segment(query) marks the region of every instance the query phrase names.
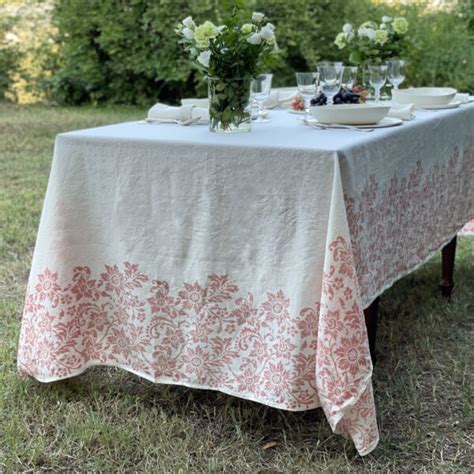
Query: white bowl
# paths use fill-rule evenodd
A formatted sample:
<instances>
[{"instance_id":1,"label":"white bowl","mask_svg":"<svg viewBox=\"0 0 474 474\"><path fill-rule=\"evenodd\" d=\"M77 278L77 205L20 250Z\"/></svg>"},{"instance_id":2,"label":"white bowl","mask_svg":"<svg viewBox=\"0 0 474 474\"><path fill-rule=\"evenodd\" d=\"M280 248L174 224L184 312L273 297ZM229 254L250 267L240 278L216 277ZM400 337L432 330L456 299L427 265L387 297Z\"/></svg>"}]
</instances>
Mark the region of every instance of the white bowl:
<instances>
[{"instance_id":1,"label":"white bowl","mask_svg":"<svg viewBox=\"0 0 474 474\"><path fill-rule=\"evenodd\" d=\"M457 90L453 88L439 87L423 87L419 88L392 90L392 98L396 103L403 104L414 104L415 106L434 105L442 105L447 104L453 100L457 92Z\"/></svg>"},{"instance_id":2,"label":"white bowl","mask_svg":"<svg viewBox=\"0 0 474 474\"><path fill-rule=\"evenodd\" d=\"M368 104L341 104L339 105L316 106L311 108L312 115L321 123L330 124L359 125L365 125L374 124L386 117L390 109L390 105Z\"/></svg>"}]
</instances>

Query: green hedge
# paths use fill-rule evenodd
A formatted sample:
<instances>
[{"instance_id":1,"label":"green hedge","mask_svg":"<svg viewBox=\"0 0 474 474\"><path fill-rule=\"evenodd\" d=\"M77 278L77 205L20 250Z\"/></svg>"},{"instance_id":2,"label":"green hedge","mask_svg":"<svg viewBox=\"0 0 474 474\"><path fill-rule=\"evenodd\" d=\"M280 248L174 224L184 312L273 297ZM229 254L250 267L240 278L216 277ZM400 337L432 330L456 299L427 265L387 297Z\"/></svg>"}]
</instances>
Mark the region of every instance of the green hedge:
<instances>
[{"instance_id":1,"label":"green hedge","mask_svg":"<svg viewBox=\"0 0 474 474\"><path fill-rule=\"evenodd\" d=\"M208 0L172 1L152 2L148 0L110 1L98 0L60 0L56 9L54 19L59 31L59 40L61 47L61 66L50 82L50 94L61 102L78 103L87 101L100 102L148 103L152 100L176 100L185 95L205 94L205 85L182 48L177 42L178 37L174 31L178 22L187 15L192 15L198 22L207 19L218 22L229 7L223 2ZM282 61L275 72L276 84L293 83L293 70L314 67L319 59L339 58L339 53L332 43L335 35L345 18L356 16L360 9L361 0L263 0L242 2L246 8L264 11L277 26L279 44L282 49Z\"/></svg>"},{"instance_id":2,"label":"green hedge","mask_svg":"<svg viewBox=\"0 0 474 474\"><path fill-rule=\"evenodd\" d=\"M339 51L332 41L346 21L356 25L370 18L380 19L383 14L405 14L410 22L412 46L406 55L409 63L406 85L451 85L461 90L474 92L473 4L468 0L452 0L451 7L445 11L426 8L418 2L409 2L408 6L390 7L379 0L112 0L41 0L55 3L51 20L56 29L55 44L49 55L41 54L30 56L42 62L34 67L45 72L29 78L29 87L38 89L44 97L56 102L72 104L109 102L146 105L158 100L174 102L185 96L206 94L206 84L178 43L174 30L178 21L190 14L199 22L208 19L219 22L235 1L248 10L264 11L277 27L277 38L282 51L281 61L275 69L275 85L293 85L294 71L314 68L319 60L347 60L346 51ZM21 62L14 51L0 48L0 68L8 71L0 80L0 95L6 87L12 88L7 79L20 76L15 70ZM42 3L40 0L26 0L31 3Z\"/></svg>"}]
</instances>

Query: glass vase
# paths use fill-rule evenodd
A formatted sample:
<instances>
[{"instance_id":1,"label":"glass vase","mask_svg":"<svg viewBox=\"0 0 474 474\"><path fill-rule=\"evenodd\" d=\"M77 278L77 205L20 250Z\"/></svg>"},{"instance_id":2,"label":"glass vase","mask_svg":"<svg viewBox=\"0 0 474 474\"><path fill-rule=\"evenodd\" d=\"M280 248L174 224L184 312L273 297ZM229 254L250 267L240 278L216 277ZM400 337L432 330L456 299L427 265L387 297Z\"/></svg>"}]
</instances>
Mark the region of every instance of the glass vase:
<instances>
[{"instance_id":1,"label":"glass vase","mask_svg":"<svg viewBox=\"0 0 474 474\"><path fill-rule=\"evenodd\" d=\"M251 131L251 105L250 101L251 81L251 77L239 78L232 78L208 77L209 103L209 114L210 118L209 127L210 131L222 133L247 132Z\"/></svg>"}]
</instances>

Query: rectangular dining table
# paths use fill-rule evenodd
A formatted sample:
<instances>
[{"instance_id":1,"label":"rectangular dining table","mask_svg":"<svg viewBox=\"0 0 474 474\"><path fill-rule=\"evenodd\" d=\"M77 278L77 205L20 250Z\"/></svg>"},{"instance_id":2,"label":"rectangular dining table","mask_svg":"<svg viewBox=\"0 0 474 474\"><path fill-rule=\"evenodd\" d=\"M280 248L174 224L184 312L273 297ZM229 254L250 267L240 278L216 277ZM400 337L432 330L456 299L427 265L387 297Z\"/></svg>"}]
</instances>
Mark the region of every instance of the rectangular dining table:
<instances>
[{"instance_id":1,"label":"rectangular dining table","mask_svg":"<svg viewBox=\"0 0 474 474\"><path fill-rule=\"evenodd\" d=\"M98 365L118 366L154 382L215 390L278 408L297 411L321 406L334 432L351 438L361 456L374 450L379 438L372 386L372 364L363 312L385 289L426 261L474 217L474 104L465 104L456 109L416 112L416 118L399 126L365 132L338 129L318 130L304 125L298 116L281 109L270 112L271 123L254 125L251 134L212 134L206 126L192 125L125 123L61 134L57 138L25 302L18 356L19 371L45 383L81 374L88 367Z\"/></svg>"}]
</instances>

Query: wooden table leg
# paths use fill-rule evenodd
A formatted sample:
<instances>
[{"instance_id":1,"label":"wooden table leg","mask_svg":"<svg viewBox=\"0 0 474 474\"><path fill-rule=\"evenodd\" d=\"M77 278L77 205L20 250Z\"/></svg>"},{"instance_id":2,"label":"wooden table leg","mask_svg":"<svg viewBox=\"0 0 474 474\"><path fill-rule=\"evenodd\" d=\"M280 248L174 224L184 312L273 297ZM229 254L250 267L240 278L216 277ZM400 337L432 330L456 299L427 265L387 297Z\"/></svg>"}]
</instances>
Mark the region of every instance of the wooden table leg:
<instances>
[{"instance_id":1,"label":"wooden table leg","mask_svg":"<svg viewBox=\"0 0 474 474\"><path fill-rule=\"evenodd\" d=\"M375 366L376 358L375 351L376 335L378 318L379 308L379 298L376 298L369 307L364 310L364 314L369 342L370 354L371 354L372 362Z\"/></svg>"},{"instance_id":2,"label":"wooden table leg","mask_svg":"<svg viewBox=\"0 0 474 474\"><path fill-rule=\"evenodd\" d=\"M454 237L450 242L443 247L442 252L442 274L440 286L441 292L443 296L449 299L451 296L454 285L453 274L454 274L455 258L456 249L457 237Z\"/></svg>"}]
</instances>

